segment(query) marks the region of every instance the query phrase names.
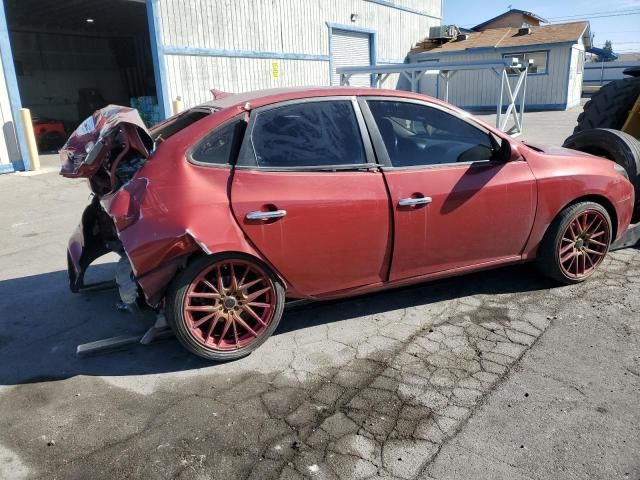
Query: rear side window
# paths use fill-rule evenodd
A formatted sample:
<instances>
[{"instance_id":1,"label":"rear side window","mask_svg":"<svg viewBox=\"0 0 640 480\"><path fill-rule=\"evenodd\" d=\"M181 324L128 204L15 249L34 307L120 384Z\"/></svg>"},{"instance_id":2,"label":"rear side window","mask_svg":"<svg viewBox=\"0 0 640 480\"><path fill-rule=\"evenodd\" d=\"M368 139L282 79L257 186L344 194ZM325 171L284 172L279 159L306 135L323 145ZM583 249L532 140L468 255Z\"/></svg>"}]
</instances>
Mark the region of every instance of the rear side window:
<instances>
[{"instance_id":1,"label":"rear side window","mask_svg":"<svg viewBox=\"0 0 640 480\"><path fill-rule=\"evenodd\" d=\"M209 134L197 144L191 154L191 159L196 162L209 164L222 165L233 163L233 159L236 155L241 138L242 132L245 124L243 120L239 120L217 129Z\"/></svg>"},{"instance_id":2,"label":"rear side window","mask_svg":"<svg viewBox=\"0 0 640 480\"><path fill-rule=\"evenodd\" d=\"M307 102L279 107L258 113L255 119L251 137L257 163L260 167L283 168L302 168L358 165L366 163L366 157L359 128L352 103L348 101L323 101L319 102Z\"/></svg>"}]
</instances>

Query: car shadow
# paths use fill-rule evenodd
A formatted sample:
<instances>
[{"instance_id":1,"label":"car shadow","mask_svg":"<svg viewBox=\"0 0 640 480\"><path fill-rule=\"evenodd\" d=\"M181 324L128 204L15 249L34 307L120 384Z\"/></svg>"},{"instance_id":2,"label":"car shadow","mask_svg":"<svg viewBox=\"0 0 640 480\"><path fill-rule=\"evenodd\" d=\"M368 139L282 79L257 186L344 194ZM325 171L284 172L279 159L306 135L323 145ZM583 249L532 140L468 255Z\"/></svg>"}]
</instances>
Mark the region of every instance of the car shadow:
<instances>
[{"instance_id":1,"label":"car shadow","mask_svg":"<svg viewBox=\"0 0 640 480\"><path fill-rule=\"evenodd\" d=\"M492 162L480 162L469 167L467 171L459 179L453 187L443 203L441 208L440 213L444 215L451 213L463 206L487 185L503 169L506 164L496 164Z\"/></svg>"},{"instance_id":2,"label":"car shadow","mask_svg":"<svg viewBox=\"0 0 640 480\"><path fill-rule=\"evenodd\" d=\"M73 295L69 290L66 270L0 281L0 386L60 380L79 375L104 376L120 376L154 374L197 369L216 365L195 356L183 349L175 339L162 340L148 346L135 346L119 351L105 352L92 356L80 358L75 354L77 345L119 335L142 334L153 322L152 318L141 320L132 314L118 311L115 306L118 301L117 290L111 289ZM315 326L398 309L430 304L448 299L479 294L493 294L531 291L550 288L554 285L533 272L530 265L519 265L470 275L341 300L314 303L287 309L276 333L278 335ZM100 264L89 269L89 281L109 279L113 274L115 264Z\"/></svg>"}]
</instances>

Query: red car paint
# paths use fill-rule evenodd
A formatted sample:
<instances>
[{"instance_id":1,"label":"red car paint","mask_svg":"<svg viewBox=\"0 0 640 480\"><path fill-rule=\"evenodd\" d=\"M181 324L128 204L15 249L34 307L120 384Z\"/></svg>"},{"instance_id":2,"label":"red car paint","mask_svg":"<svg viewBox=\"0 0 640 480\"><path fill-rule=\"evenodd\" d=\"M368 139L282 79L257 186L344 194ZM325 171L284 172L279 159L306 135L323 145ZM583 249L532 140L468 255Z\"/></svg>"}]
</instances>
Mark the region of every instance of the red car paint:
<instances>
[{"instance_id":1,"label":"red car paint","mask_svg":"<svg viewBox=\"0 0 640 480\"><path fill-rule=\"evenodd\" d=\"M193 253L243 252L267 262L284 282L289 298L332 298L389 288L535 258L537 248L549 224L564 207L580 198L590 197L604 204L613 216L616 239L628 228L633 208L633 186L614 170L613 162L557 147L540 152L477 120L472 120L511 145L511 161L482 166L456 165L395 171L375 169L350 172L280 172L195 165L186 159L193 144L231 118L249 116L256 108L281 102L331 96L397 97L435 104L465 118L469 114L433 98L409 92L347 88L273 90L224 96L209 104L218 110L156 144L156 149L130 183L101 202L116 223L117 234L132 265L133 272L150 305L157 306L174 275ZM81 259L86 233L84 225L72 238L68 251L71 266L77 275L83 268ZM247 211L285 209L288 217L266 222L253 223L244 219ZM434 202L420 207L398 207L399 198L429 195Z\"/></svg>"}]
</instances>

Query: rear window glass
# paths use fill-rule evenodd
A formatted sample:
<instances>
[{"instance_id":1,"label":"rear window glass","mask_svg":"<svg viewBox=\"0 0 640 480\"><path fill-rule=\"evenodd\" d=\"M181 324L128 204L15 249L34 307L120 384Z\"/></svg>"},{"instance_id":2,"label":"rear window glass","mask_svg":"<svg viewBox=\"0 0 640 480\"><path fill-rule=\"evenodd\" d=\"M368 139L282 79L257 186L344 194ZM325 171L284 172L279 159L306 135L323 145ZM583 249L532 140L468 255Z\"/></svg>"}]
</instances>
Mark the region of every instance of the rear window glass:
<instances>
[{"instance_id":1,"label":"rear window glass","mask_svg":"<svg viewBox=\"0 0 640 480\"><path fill-rule=\"evenodd\" d=\"M367 162L360 132L351 101L323 101L321 102L307 102L279 107L259 113L256 118L251 138L255 152L257 165L263 167L289 168L302 167L321 167L359 165Z\"/></svg>"},{"instance_id":2,"label":"rear window glass","mask_svg":"<svg viewBox=\"0 0 640 480\"><path fill-rule=\"evenodd\" d=\"M150 134L154 141L165 140L187 127L191 125L212 113L212 109L204 109L201 108L188 110L173 118L159 124L150 129Z\"/></svg>"}]
</instances>

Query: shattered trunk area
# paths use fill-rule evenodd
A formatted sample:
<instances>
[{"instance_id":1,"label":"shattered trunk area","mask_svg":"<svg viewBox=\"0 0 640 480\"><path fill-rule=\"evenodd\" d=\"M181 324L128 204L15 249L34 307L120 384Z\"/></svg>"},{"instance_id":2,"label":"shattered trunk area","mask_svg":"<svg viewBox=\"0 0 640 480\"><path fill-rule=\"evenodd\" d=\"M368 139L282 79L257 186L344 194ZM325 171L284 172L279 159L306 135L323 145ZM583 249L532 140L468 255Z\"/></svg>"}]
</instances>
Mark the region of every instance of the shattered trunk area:
<instances>
[{"instance_id":1,"label":"shattered trunk area","mask_svg":"<svg viewBox=\"0 0 640 480\"><path fill-rule=\"evenodd\" d=\"M101 197L117 190L129 181L142 166L153 150L154 144L150 134L136 109L114 105L110 105L95 112L92 116L85 119L71 135L60 151L61 166L60 175L70 178L88 178L94 195Z\"/></svg>"}]
</instances>

